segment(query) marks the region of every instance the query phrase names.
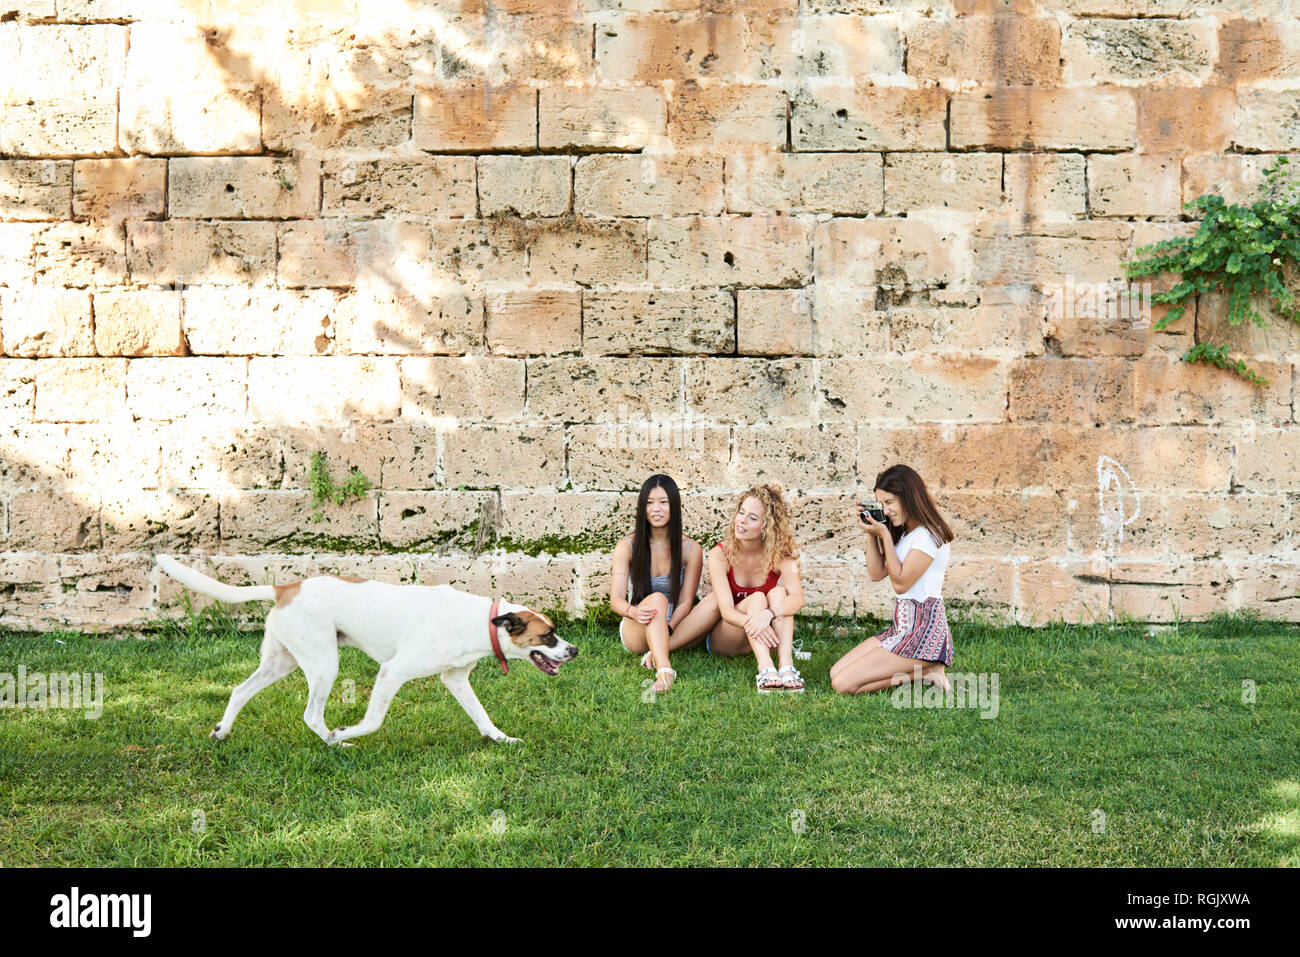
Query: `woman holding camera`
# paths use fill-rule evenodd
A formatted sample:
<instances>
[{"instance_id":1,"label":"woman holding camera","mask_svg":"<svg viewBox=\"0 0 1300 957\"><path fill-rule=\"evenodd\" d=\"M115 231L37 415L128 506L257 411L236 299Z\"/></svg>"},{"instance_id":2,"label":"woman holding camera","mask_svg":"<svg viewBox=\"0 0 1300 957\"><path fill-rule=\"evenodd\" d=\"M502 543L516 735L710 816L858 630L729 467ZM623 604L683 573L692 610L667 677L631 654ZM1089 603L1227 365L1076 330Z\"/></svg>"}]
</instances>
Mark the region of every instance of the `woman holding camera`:
<instances>
[{"instance_id":1,"label":"woman holding camera","mask_svg":"<svg viewBox=\"0 0 1300 957\"><path fill-rule=\"evenodd\" d=\"M941 594L953 533L938 511L919 474L906 465L895 465L877 475L874 496L883 507L883 522L855 505L859 525L867 534L866 552L868 572L873 582L888 578L896 595L893 621L888 628L858 645L839 660L830 670L832 687L839 693L855 694L876 691L913 680L916 675L947 690L951 687L944 670L953 661L953 645Z\"/></svg>"}]
</instances>

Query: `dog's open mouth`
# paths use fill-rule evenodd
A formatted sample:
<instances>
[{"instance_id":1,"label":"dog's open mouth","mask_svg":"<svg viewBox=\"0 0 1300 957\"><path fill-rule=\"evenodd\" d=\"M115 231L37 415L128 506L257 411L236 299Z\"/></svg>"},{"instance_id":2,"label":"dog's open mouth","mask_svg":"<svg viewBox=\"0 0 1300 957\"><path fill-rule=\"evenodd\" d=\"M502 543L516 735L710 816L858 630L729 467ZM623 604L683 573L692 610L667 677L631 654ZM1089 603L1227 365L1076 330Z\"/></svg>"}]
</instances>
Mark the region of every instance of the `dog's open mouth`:
<instances>
[{"instance_id":1,"label":"dog's open mouth","mask_svg":"<svg viewBox=\"0 0 1300 957\"><path fill-rule=\"evenodd\" d=\"M538 668L547 674L553 676L557 674L560 666L560 662L555 661L539 651L535 650L530 653L530 658Z\"/></svg>"}]
</instances>

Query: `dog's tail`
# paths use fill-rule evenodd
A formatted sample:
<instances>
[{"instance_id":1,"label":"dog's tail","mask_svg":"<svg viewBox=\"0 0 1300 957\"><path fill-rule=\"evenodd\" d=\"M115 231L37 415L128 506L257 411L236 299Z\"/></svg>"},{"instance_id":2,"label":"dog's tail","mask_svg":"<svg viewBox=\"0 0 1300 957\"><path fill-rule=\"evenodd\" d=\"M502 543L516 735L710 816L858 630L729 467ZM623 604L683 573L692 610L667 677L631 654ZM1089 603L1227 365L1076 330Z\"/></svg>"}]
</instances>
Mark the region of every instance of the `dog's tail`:
<instances>
[{"instance_id":1,"label":"dog's tail","mask_svg":"<svg viewBox=\"0 0 1300 957\"><path fill-rule=\"evenodd\" d=\"M241 603L256 600L273 600L275 596L274 586L232 586L224 584L199 572L182 565L168 555L158 555L157 560L158 566L169 575L187 587L202 594L226 603Z\"/></svg>"}]
</instances>

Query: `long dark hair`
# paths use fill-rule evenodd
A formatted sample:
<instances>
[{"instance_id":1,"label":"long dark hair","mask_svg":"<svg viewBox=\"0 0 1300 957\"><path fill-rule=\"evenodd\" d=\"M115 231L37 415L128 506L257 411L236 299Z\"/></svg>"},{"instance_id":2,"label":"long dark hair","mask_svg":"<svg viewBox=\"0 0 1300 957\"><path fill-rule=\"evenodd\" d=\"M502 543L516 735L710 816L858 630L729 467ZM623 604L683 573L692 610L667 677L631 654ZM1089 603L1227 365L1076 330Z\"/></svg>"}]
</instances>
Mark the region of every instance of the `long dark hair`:
<instances>
[{"instance_id":1,"label":"long dark hair","mask_svg":"<svg viewBox=\"0 0 1300 957\"><path fill-rule=\"evenodd\" d=\"M939 513L921 477L915 470L904 464L899 464L890 467L879 473L876 478L874 488L884 490L898 497L907 516L930 530L941 547L954 539L953 531ZM904 533L904 526L895 526L890 523L889 527L893 541L896 545Z\"/></svg>"},{"instance_id":2,"label":"long dark hair","mask_svg":"<svg viewBox=\"0 0 1300 957\"><path fill-rule=\"evenodd\" d=\"M662 488L667 495L670 509L670 517L667 530L670 542L671 556L670 584L672 599L675 603L681 581L682 559L682 525L679 489L673 479L665 474L653 474L643 484L639 493L632 545L632 551L629 574L632 585L632 604L638 604L651 593L651 560L649 544L650 528L646 515L646 508L650 492L657 487Z\"/></svg>"}]
</instances>

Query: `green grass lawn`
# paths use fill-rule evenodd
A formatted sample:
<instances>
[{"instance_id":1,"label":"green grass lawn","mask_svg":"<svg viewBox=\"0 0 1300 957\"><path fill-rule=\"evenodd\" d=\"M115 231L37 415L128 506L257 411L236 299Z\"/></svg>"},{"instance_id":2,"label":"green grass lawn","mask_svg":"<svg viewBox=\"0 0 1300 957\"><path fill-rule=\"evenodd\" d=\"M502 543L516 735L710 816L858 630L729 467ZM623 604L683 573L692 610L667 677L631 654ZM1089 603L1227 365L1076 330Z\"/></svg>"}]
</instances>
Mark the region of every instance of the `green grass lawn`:
<instances>
[{"instance_id":1,"label":"green grass lawn","mask_svg":"<svg viewBox=\"0 0 1300 957\"><path fill-rule=\"evenodd\" d=\"M646 673L620 648L609 620L569 621L560 630L582 653L554 679L521 661L504 677L489 658L473 675L479 696L498 727L525 740L517 747L486 743L436 678L406 685L381 730L349 749L327 748L301 721L307 690L300 671L253 698L221 745L207 739L233 687L255 669L261 633L240 632L217 612L167 627L148 639L0 633L0 670L103 672L106 687L102 718L89 721L81 711L0 710L0 865L224 865L1300 865L1300 627L1232 617L1149 634L1144 625L1026 629L955 621L956 671L999 674L998 714L989 720L976 709L898 709L888 693L846 699L831 692L826 672L837 657L874 630L874 622L809 618L800 631L814 658L801 664L810 688L805 695L756 695L751 659L720 660L695 651L674 658L680 676L673 691L645 700ZM363 715L376 664L346 648L325 721L332 727L354 723ZM1256 682L1256 703L1242 703L1245 679ZM355 701L341 700L345 678L356 681Z\"/></svg>"}]
</instances>

